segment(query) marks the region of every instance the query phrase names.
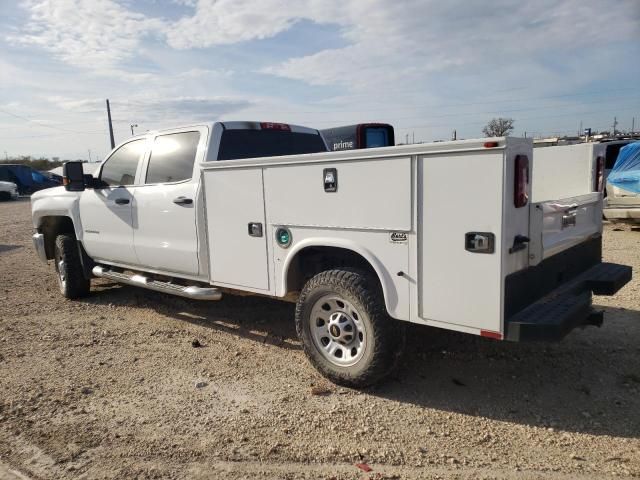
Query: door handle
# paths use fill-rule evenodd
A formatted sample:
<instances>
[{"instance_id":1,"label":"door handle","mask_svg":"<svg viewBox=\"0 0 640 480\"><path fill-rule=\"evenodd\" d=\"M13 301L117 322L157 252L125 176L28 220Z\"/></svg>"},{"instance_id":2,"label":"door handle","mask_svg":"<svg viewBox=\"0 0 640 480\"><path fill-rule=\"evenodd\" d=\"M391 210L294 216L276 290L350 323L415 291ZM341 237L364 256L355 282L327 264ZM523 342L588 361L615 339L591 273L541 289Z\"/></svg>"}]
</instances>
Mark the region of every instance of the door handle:
<instances>
[{"instance_id":1,"label":"door handle","mask_svg":"<svg viewBox=\"0 0 640 480\"><path fill-rule=\"evenodd\" d=\"M130 200L126 198L117 198L115 201L116 204L119 205L125 205L130 203Z\"/></svg>"},{"instance_id":2,"label":"door handle","mask_svg":"<svg viewBox=\"0 0 640 480\"><path fill-rule=\"evenodd\" d=\"M530 238L526 236L519 234L515 236L513 245L509 249L509 253L511 254L516 252L522 250L526 249L526 245L530 242Z\"/></svg>"},{"instance_id":3,"label":"door handle","mask_svg":"<svg viewBox=\"0 0 640 480\"><path fill-rule=\"evenodd\" d=\"M194 202L193 201L191 198L187 198L183 196L182 196L175 198L173 201L173 203L180 205L190 205Z\"/></svg>"}]
</instances>

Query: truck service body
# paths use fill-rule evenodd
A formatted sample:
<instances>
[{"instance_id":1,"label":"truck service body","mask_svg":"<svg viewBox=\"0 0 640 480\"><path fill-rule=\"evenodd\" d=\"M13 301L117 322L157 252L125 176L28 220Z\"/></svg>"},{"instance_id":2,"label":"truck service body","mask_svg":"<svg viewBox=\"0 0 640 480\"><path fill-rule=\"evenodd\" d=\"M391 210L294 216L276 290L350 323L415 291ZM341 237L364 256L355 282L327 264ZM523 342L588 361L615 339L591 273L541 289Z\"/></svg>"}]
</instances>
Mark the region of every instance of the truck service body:
<instances>
[{"instance_id":1,"label":"truck service body","mask_svg":"<svg viewBox=\"0 0 640 480\"><path fill-rule=\"evenodd\" d=\"M86 294L91 275L193 298L218 300L224 290L237 290L297 301L296 327L310 361L328 378L344 385L361 386L375 382L392 370L402 346L402 320L510 341L561 338L574 327L602 323L602 314L591 309L591 293L612 294L630 280L630 267L601 263L602 195L598 192L532 203L530 175L533 148L529 139L495 138L350 151L219 160L225 129L216 123L145 134L136 138L141 148L134 173L125 186L101 184L114 153L104 163L97 178L84 183L67 163L69 185L32 196L34 243L42 260L54 259L62 292L70 297ZM198 132L190 176L179 181L148 182L155 160L176 146L163 144L163 136ZM69 269L68 261L81 265L85 280ZM280 131L286 134L301 128L285 126ZM70 291L75 282L81 286L78 292ZM185 160L179 150L176 161Z\"/></svg>"}]
</instances>

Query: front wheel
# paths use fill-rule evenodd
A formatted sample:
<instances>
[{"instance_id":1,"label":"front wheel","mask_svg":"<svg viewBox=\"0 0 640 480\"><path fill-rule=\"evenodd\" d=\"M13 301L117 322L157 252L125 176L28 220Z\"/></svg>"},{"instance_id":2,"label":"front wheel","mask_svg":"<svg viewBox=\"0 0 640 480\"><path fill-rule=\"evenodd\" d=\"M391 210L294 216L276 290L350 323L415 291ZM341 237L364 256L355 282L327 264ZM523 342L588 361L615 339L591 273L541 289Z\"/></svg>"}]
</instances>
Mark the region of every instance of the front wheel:
<instances>
[{"instance_id":1,"label":"front wheel","mask_svg":"<svg viewBox=\"0 0 640 480\"><path fill-rule=\"evenodd\" d=\"M387 314L381 290L376 278L362 271L350 270L328 270L318 274L308 281L301 293L296 306L296 329L306 354L317 370L334 383L351 387L363 387L373 384L388 375L396 366L404 345L404 327L401 322L393 321Z\"/></svg>"},{"instance_id":2,"label":"front wheel","mask_svg":"<svg viewBox=\"0 0 640 480\"><path fill-rule=\"evenodd\" d=\"M80 256L80 252L75 238L72 235L64 234L56 236L54 256L55 268L57 274L59 287L61 292L66 298L73 299L79 298L88 295L90 288L90 280L85 277Z\"/></svg>"}]
</instances>

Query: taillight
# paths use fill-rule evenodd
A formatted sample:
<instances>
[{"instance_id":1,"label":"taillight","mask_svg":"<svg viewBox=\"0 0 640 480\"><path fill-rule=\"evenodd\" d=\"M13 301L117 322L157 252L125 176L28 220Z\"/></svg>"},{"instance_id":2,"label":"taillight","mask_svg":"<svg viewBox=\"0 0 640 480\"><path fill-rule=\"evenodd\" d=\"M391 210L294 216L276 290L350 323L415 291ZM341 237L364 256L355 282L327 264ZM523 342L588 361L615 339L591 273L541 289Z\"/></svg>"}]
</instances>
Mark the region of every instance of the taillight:
<instances>
[{"instance_id":1,"label":"taillight","mask_svg":"<svg viewBox=\"0 0 640 480\"><path fill-rule=\"evenodd\" d=\"M287 124L282 123L262 122L260 125L262 129L278 130L283 131L291 131L291 127Z\"/></svg>"},{"instance_id":2,"label":"taillight","mask_svg":"<svg viewBox=\"0 0 640 480\"><path fill-rule=\"evenodd\" d=\"M603 192L604 186L604 172L605 160L603 156L598 156L596 160L596 166L594 182L594 192Z\"/></svg>"},{"instance_id":3,"label":"taillight","mask_svg":"<svg viewBox=\"0 0 640 480\"><path fill-rule=\"evenodd\" d=\"M529 170L529 161L527 155L517 155L515 159L515 174L514 197L514 204L517 209L526 205L527 205L528 201Z\"/></svg>"}]
</instances>

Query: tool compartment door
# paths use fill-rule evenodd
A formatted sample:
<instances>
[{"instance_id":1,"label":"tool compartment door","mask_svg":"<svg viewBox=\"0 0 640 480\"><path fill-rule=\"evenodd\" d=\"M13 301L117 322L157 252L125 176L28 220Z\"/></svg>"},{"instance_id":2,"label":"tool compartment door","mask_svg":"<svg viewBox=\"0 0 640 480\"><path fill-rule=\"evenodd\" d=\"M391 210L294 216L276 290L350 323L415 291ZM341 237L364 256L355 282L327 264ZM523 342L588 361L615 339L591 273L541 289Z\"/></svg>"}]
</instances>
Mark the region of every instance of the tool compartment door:
<instances>
[{"instance_id":1,"label":"tool compartment door","mask_svg":"<svg viewBox=\"0 0 640 480\"><path fill-rule=\"evenodd\" d=\"M581 243L602 232L602 194L595 192L590 194L574 197L531 204L530 219L530 265L536 265L543 260Z\"/></svg>"},{"instance_id":2,"label":"tool compartment door","mask_svg":"<svg viewBox=\"0 0 640 480\"><path fill-rule=\"evenodd\" d=\"M499 332L501 328L501 253L503 248L502 225L504 166L504 151L487 150L475 153L445 154L418 158L418 193L422 200L419 210L419 312L422 320L441 322L476 329L483 329ZM466 237L474 232L491 237L493 241L493 251L484 253L474 253L466 249Z\"/></svg>"},{"instance_id":3,"label":"tool compartment door","mask_svg":"<svg viewBox=\"0 0 640 480\"><path fill-rule=\"evenodd\" d=\"M263 185L263 169L225 169L206 171L203 174L209 255L210 275L210 282L216 285L268 292L270 288L269 281Z\"/></svg>"}]
</instances>

